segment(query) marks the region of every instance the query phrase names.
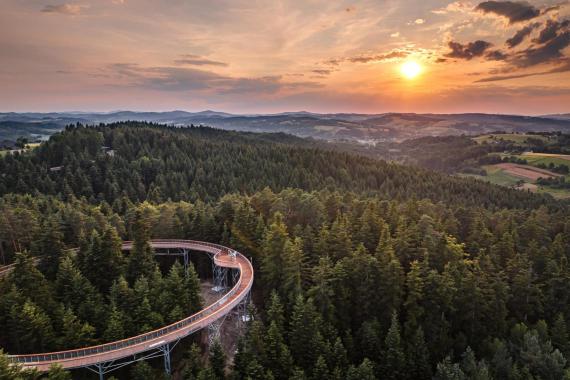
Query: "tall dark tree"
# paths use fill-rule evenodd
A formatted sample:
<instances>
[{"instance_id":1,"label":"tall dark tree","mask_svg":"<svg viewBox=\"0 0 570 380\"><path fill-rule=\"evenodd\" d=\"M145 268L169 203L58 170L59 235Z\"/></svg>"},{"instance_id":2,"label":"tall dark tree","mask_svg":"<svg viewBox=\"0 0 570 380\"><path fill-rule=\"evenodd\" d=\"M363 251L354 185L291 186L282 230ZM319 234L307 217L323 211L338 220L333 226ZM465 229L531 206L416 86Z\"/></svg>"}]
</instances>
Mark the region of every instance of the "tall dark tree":
<instances>
[{"instance_id":1,"label":"tall dark tree","mask_svg":"<svg viewBox=\"0 0 570 380\"><path fill-rule=\"evenodd\" d=\"M154 258L154 252L150 244L150 223L148 219L145 215L143 210L140 206L136 211L135 216L135 220L133 228L133 245L128 260L128 277L132 283L141 276L149 278L153 275L156 265Z\"/></svg>"}]
</instances>

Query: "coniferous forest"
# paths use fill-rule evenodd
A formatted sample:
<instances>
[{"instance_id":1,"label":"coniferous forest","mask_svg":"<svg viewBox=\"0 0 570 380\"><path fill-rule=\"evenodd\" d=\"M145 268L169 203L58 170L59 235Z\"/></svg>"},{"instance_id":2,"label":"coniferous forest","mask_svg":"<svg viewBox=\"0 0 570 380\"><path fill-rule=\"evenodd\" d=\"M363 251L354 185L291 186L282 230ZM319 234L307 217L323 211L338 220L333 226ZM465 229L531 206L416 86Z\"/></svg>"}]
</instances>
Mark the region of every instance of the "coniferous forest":
<instances>
[{"instance_id":1,"label":"coniferous forest","mask_svg":"<svg viewBox=\"0 0 570 380\"><path fill-rule=\"evenodd\" d=\"M185 274L182 265L156 261L147 241L156 238L195 239L225 244L252 258L256 273L250 322L231 361L217 343L206 352L199 344L186 344L175 367L174 378L211 380L424 379L476 379L541 380L570 379L570 209L568 203L539 195L327 149L315 143L285 135L230 132L201 127L177 128L143 123L128 122L94 127L71 126L30 152L0 157L0 266L15 263L15 270L0 281L0 347L9 354L62 350L121 339L176 321L202 308L200 285L208 264L195 262ZM135 379L155 379L164 376L160 366L141 361L119 375ZM40 374L12 367L0 353L0 379L36 379ZM52 368L48 379L91 378L88 374ZM134 240L134 249L128 256L121 252L120 240Z\"/></svg>"}]
</instances>

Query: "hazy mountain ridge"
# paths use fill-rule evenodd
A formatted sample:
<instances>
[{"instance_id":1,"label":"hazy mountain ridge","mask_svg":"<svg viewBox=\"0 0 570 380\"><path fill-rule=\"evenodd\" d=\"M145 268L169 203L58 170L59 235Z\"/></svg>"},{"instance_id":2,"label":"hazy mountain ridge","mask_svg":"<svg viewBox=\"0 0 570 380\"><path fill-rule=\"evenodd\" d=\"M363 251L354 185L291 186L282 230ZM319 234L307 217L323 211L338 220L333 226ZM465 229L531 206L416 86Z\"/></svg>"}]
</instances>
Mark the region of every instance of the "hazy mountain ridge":
<instances>
[{"instance_id":1,"label":"hazy mountain ridge","mask_svg":"<svg viewBox=\"0 0 570 380\"><path fill-rule=\"evenodd\" d=\"M185 111L151 112L119 111L107 113L0 113L0 139L8 137L6 131L9 127L13 131L15 126L25 135L38 134L37 129L44 129L46 136L69 124L81 123L86 124L94 124L133 120L161 123L181 126L201 124L223 129L244 131L267 132L283 132L302 137L311 137L330 140L372 140L376 141L391 140L397 141L424 136L469 135L498 131L513 132L548 132L557 131L570 132L570 115L553 115L534 117L530 116L471 113L461 114L425 114L403 113L365 114L349 113L321 114L302 111L263 115L238 115L208 110L194 113ZM28 132L28 125L35 130Z\"/></svg>"}]
</instances>

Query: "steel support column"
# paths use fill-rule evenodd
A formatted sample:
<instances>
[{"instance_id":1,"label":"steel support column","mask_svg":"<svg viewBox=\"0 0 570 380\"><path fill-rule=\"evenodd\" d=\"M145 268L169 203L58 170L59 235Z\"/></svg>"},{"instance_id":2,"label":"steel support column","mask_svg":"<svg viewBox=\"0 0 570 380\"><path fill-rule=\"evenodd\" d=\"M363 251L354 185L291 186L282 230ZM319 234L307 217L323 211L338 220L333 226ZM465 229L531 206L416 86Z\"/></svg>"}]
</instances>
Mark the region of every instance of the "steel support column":
<instances>
[{"instance_id":1,"label":"steel support column","mask_svg":"<svg viewBox=\"0 0 570 380\"><path fill-rule=\"evenodd\" d=\"M238 328L240 328L246 325L250 320L249 310L250 298L250 292L248 292L246 296L244 298L237 306L236 310L237 314L237 318L236 322Z\"/></svg>"},{"instance_id":2,"label":"steel support column","mask_svg":"<svg viewBox=\"0 0 570 380\"><path fill-rule=\"evenodd\" d=\"M185 249L183 249L183 254L184 266L185 276L188 276L189 262L189 250Z\"/></svg>"},{"instance_id":3,"label":"steel support column","mask_svg":"<svg viewBox=\"0 0 570 380\"><path fill-rule=\"evenodd\" d=\"M171 374L171 360L170 355L171 349L169 343L165 345L160 347L159 350L163 352L164 360L164 369L166 374L169 375Z\"/></svg>"},{"instance_id":4,"label":"steel support column","mask_svg":"<svg viewBox=\"0 0 570 380\"><path fill-rule=\"evenodd\" d=\"M220 339L220 333L221 327L225 319L225 317L220 319L219 319L209 325L208 326L208 346L211 347L214 343L216 341Z\"/></svg>"},{"instance_id":5,"label":"steel support column","mask_svg":"<svg viewBox=\"0 0 570 380\"><path fill-rule=\"evenodd\" d=\"M214 286L213 290L216 292L220 292L224 291L227 287L227 278L228 268L218 266L214 264L213 265L213 277Z\"/></svg>"}]
</instances>

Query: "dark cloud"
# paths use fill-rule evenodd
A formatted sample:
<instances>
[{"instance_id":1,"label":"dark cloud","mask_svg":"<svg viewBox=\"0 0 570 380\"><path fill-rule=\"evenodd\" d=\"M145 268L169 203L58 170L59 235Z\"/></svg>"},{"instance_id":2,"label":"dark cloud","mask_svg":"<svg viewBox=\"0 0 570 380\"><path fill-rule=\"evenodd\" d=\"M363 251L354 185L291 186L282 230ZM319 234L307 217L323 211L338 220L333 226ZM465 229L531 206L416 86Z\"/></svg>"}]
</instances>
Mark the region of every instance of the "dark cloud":
<instances>
[{"instance_id":1,"label":"dark cloud","mask_svg":"<svg viewBox=\"0 0 570 380\"><path fill-rule=\"evenodd\" d=\"M485 54L485 58L489 60L496 61L504 61L508 59L509 57L508 55L503 52L499 50L492 50L494 51L489 51L489 52Z\"/></svg>"},{"instance_id":2,"label":"dark cloud","mask_svg":"<svg viewBox=\"0 0 570 380\"><path fill-rule=\"evenodd\" d=\"M313 69L312 72L319 75L324 76L328 75L332 73L332 70L330 69Z\"/></svg>"},{"instance_id":3,"label":"dark cloud","mask_svg":"<svg viewBox=\"0 0 570 380\"><path fill-rule=\"evenodd\" d=\"M516 32L516 34L511 38L506 41L506 43L509 48L513 48L521 44L532 32L532 31L540 26L540 23L534 23L527 26Z\"/></svg>"},{"instance_id":4,"label":"dark cloud","mask_svg":"<svg viewBox=\"0 0 570 380\"><path fill-rule=\"evenodd\" d=\"M526 2L500 1L486 1L479 4L475 9L487 13L495 14L507 18L511 24L524 21L528 21L541 15L541 11L530 4Z\"/></svg>"},{"instance_id":5,"label":"dark cloud","mask_svg":"<svg viewBox=\"0 0 570 380\"><path fill-rule=\"evenodd\" d=\"M366 63L375 61L376 62L386 61L392 59L404 58L408 56L408 52L396 50L383 54L367 55L363 55L352 57L347 58L348 61L355 63Z\"/></svg>"},{"instance_id":6,"label":"dark cloud","mask_svg":"<svg viewBox=\"0 0 570 380\"><path fill-rule=\"evenodd\" d=\"M476 81L476 83L490 82L501 81L512 79L517 79L530 77L535 76L540 76L559 73L570 72L570 59L566 59L564 63L561 65L548 70L537 72L516 74L506 75L500 75L483 78Z\"/></svg>"},{"instance_id":7,"label":"dark cloud","mask_svg":"<svg viewBox=\"0 0 570 380\"><path fill-rule=\"evenodd\" d=\"M56 13L68 15L79 15L85 7L81 5L77 4L61 4L57 5L46 5L41 11L45 13Z\"/></svg>"},{"instance_id":8,"label":"dark cloud","mask_svg":"<svg viewBox=\"0 0 570 380\"><path fill-rule=\"evenodd\" d=\"M447 44L452 51L444 55L447 57L452 58L470 60L476 57L483 56L486 51L493 45L486 41L481 40L477 40L477 41L469 43L465 45L458 42L451 41Z\"/></svg>"},{"instance_id":9,"label":"dark cloud","mask_svg":"<svg viewBox=\"0 0 570 380\"><path fill-rule=\"evenodd\" d=\"M511 62L518 67L528 67L546 63L551 63L564 59L563 50L570 46L570 30L566 30L558 34L543 45L536 47L532 47L517 53L512 59Z\"/></svg>"},{"instance_id":10,"label":"dark cloud","mask_svg":"<svg viewBox=\"0 0 570 380\"><path fill-rule=\"evenodd\" d=\"M144 67L134 64L117 63L109 66L109 71L123 80L126 85L161 91L174 91L178 92L193 91L212 91L218 94L259 93L275 93L283 89L313 88L322 86L315 82L287 82L282 80L281 76L272 76L253 78L244 78L224 76L213 72L192 68L170 67Z\"/></svg>"},{"instance_id":11,"label":"dark cloud","mask_svg":"<svg viewBox=\"0 0 570 380\"><path fill-rule=\"evenodd\" d=\"M187 55L183 55L181 59L175 60L174 63L178 65L184 65L207 66L222 66L224 67L229 65L224 62L216 61L208 59L195 55Z\"/></svg>"},{"instance_id":12,"label":"dark cloud","mask_svg":"<svg viewBox=\"0 0 570 380\"><path fill-rule=\"evenodd\" d=\"M568 28L570 24L570 20L565 20L560 22L553 20L548 20L545 25L544 29L542 29L539 36L532 41L539 44L543 44L557 37L558 33L563 30Z\"/></svg>"}]
</instances>

